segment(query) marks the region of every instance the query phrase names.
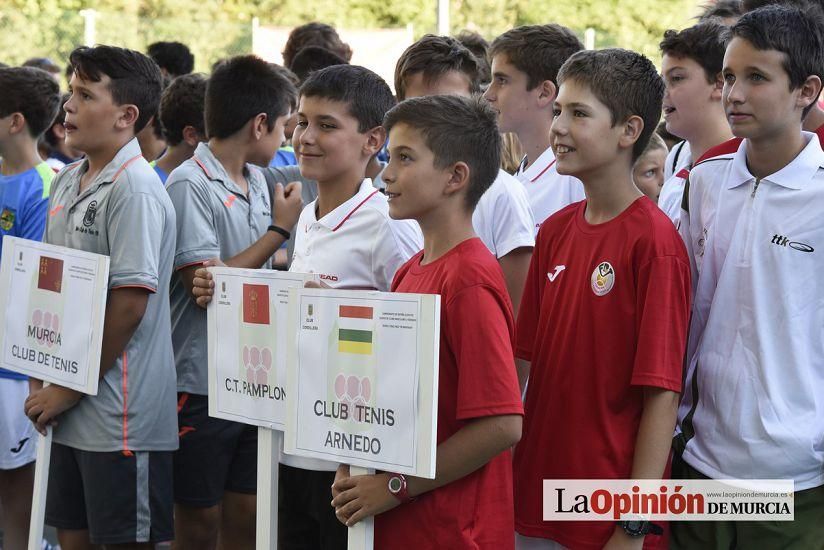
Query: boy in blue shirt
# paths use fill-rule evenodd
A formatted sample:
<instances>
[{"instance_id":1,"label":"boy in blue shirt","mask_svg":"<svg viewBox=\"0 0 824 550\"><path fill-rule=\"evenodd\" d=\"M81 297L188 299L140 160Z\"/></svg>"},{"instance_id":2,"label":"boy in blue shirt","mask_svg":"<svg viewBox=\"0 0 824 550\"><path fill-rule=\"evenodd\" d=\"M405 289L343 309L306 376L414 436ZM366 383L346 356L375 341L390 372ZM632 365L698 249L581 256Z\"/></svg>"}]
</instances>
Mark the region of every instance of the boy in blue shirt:
<instances>
[{"instance_id":1,"label":"boy in blue shirt","mask_svg":"<svg viewBox=\"0 0 824 550\"><path fill-rule=\"evenodd\" d=\"M54 173L38 155L37 140L50 125L56 114L60 99L59 87L50 74L37 68L15 68L0 68L0 203L0 240L7 235L39 241L42 237L45 225L49 189ZM34 429L23 413L23 404L28 394L28 387L25 376L0 369L0 503L4 511L2 525L5 548L24 548L27 541L35 458Z\"/></svg>"}]
</instances>

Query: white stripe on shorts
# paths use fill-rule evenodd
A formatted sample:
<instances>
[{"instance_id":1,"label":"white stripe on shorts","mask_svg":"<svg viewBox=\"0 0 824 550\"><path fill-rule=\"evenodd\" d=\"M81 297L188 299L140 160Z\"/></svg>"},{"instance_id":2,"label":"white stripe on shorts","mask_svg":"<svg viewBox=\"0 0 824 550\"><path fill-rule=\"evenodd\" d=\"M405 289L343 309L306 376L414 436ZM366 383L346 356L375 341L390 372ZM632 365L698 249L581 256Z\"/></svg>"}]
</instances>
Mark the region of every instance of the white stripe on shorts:
<instances>
[{"instance_id":1,"label":"white stripe on shorts","mask_svg":"<svg viewBox=\"0 0 824 550\"><path fill-rule=\"evenodd\" d=\"M146 542L150 541L151 529L150 489L149 480L149 466L150 452L134 452L136 463L136 527L135 542Z\"/></svg>"}]
</instances>

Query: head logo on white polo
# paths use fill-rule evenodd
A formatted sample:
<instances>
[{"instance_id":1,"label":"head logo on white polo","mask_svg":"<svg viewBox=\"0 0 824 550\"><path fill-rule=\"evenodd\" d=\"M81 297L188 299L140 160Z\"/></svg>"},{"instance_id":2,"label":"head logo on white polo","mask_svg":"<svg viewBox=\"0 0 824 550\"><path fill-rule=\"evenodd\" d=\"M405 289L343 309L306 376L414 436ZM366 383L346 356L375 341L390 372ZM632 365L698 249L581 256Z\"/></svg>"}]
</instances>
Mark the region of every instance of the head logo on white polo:
<instances>
[{"instance_id":1,"label":"head logo on white polo","mask_svg":"<svg viewBox=\"0 0 824 550\"><path fill-rule=\"evenodd\" d=\"M609 293L613 288L615 281L615 273L613 268L609 262L601 262L594 270L591 277L591 286L594 293L598 296L603 296Z\"/></svg>"}]
</instances>

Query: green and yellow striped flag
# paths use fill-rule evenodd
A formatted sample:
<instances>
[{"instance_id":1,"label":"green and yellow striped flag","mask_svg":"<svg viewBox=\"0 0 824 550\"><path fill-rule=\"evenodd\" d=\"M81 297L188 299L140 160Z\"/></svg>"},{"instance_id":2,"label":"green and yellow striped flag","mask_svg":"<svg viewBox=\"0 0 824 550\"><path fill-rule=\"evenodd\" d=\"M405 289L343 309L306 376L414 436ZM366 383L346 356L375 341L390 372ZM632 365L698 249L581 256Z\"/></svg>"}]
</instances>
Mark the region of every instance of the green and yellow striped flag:
<instances>
[{"instance_id":1,"label":"green and yellow striped flag","mask_svg":"<svg viewBox=\"0 0 824 550\"><path fill-rule=\"evenodd\" d=\"M339 309L338 352L366 355L371 355L373 351L373 333L372 328L373 308L360 306L348 306L340 305Z\"/></svg>"}]
</instances>

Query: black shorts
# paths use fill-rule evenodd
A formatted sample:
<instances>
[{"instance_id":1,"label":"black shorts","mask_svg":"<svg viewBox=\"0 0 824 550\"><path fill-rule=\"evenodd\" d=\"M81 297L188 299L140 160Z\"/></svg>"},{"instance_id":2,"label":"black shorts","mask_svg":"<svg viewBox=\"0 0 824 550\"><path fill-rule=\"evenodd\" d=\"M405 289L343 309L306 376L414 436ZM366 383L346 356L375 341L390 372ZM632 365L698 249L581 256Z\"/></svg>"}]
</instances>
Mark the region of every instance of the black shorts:
<instances>
[{"instance_id":1,"label":"black shorts","mask_svg":"<svg viewBox=\"0 0 824 550\"><path fill-rule=\"evenodd\" d=\"M155 543L173 540L172 451L97 452L83 451L53 442L52 448L45 518L45 523L59 529L76 530L88 530L91 542L97 544Z\"/></svg>"},{"instance_id":2,"label":"black shorts","mask_svg":"<svg viewBox=\"0 0 824 550\"><path fill-rule=\"evenodd\" d=\"M283 550L346 550L348 542L348 528L336 518L334 509L331 505L331 488L336 472L306 470L281 464L279 472L279 517L278 524L279 532L278 549Z\"/></svg>"},{"instance_id":3,"label":"black shorts","mask_svg":"<svg viewBox=\"0 0 824 550\"><path fill-rule=\"evenodd\" d=\"M224 492L228 491L245 494L256 494L257 442L257 427L208 416L208 397L203 395L179 394L178 409L179 435L180 448L174 454L174 499L176 503L198 508L215 506L221 502Z\"/></svg>"}]
</instances>

